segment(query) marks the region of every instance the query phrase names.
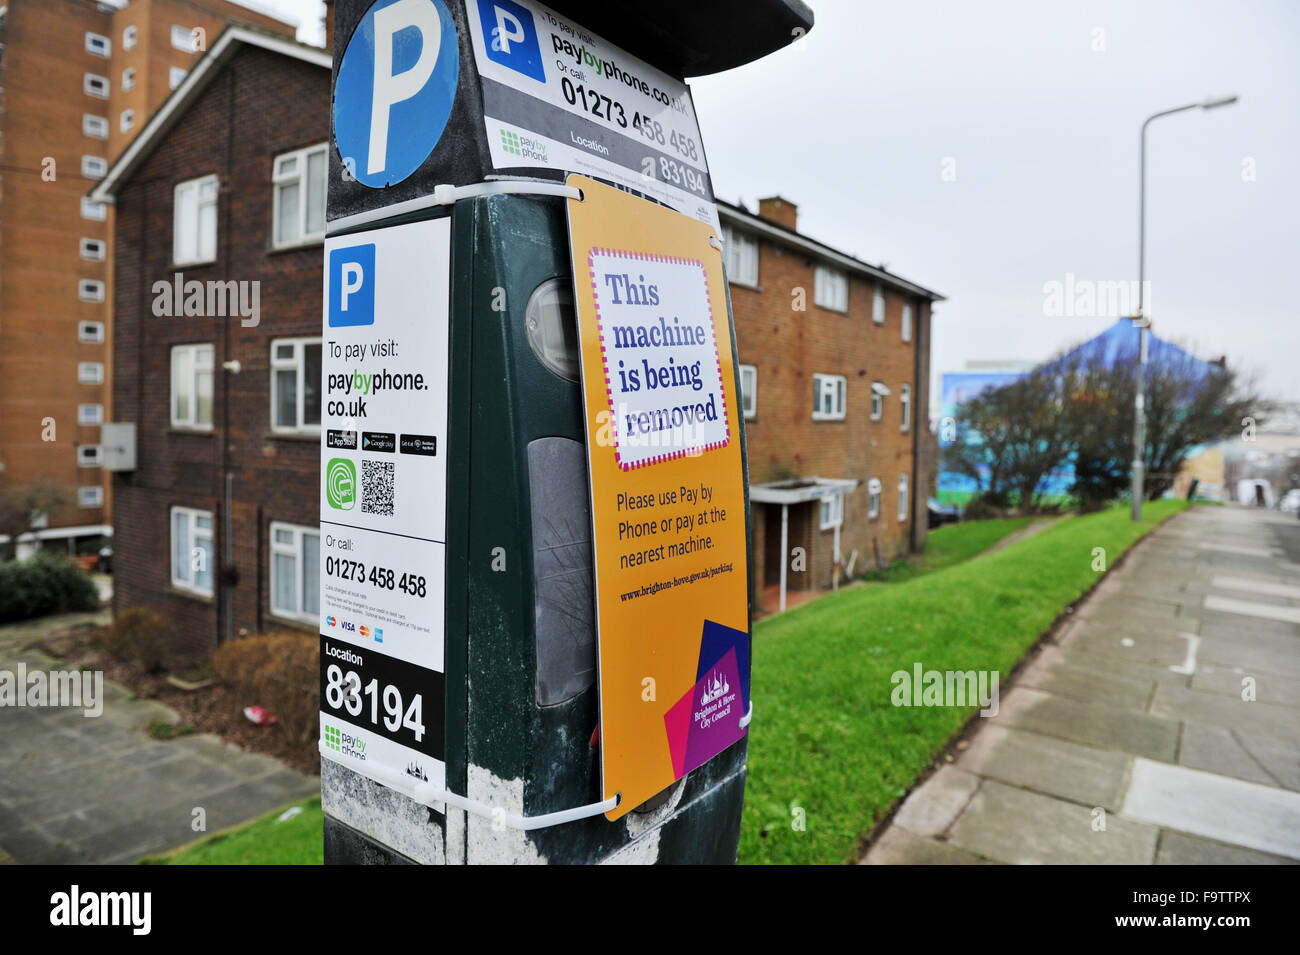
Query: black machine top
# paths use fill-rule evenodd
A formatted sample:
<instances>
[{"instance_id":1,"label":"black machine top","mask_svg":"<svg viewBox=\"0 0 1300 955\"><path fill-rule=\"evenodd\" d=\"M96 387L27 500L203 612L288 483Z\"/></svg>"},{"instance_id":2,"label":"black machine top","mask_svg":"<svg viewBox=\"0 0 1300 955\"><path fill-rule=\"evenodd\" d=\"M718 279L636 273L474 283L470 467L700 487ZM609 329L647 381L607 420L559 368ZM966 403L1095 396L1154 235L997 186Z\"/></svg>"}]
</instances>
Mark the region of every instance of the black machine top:
<instances>
[{"instance_id":1,"label":"black machine top","mask_svg":"<svg viewBox=\"0 0 1300 955\"><path fill-rule=\"evenodd\" d=\"M547 0L548 6L629 53L670 74L682 78L712 74L750 63L793 42L813 28L813 11L800 0L659 0L654 4L612 3L607 0Z\"/></svg>"}]
</instances>

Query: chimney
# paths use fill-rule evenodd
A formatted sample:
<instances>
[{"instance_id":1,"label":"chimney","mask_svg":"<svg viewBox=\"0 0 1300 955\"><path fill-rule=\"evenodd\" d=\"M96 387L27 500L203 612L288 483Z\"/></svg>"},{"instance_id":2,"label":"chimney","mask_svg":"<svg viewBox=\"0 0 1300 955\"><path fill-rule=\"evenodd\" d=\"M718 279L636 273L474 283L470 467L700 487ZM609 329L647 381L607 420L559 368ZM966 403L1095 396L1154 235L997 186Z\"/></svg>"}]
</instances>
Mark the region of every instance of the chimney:
<instances>
[{"instance_id":1,"label":"chimney","mask_svg":"<svg viewBox=\"0 0 1300 955\"><path fill-rule=\"evenodd\" d=\"M793 231L796 230L797 216L797 205L778 195L759 199L759 216L784 226Z\"/></svg>"},{"instance_id":2,"label":"chimney","mask_svg":"<svg viewBox=\"0 0 1300 955\"><path fill-rule=\"evenodd\" d=\"M334 0L324 0L325 49L332 52L334 39Z\"/></svg>"}]
</instances>

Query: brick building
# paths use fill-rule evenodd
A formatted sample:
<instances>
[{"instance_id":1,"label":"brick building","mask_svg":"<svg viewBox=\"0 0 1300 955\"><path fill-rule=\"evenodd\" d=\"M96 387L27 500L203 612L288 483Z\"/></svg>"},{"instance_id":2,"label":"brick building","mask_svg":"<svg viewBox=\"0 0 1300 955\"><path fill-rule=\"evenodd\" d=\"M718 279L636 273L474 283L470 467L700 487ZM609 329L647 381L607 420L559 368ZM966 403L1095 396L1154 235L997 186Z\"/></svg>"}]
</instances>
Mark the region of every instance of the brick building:
<instances>
[{"instance_id":1,"label":"brick building","mask_svg":"<svg viewBox=\"0 0 1300 955\"><path fill-rule=\"evenodd\" d=\"M170 651L179 658L203 655L237 634L297 627L317 630L321 286L325 172L331 58L329 52L239 25L228 28L97 185L93 198L115 204L116 256L113 402L115 420L136 425L136 468L115 474L115 608L146 605L165 614L177 638Z\"/></svg>"},{"instance_id":2,"label":"brick building","mask_svg":"<svg viewBox=\"0 0 1300 955\"><path fill-rule=\"evenodd\" d=\"M780 608L783 571L787 590L814 590L833 585L838 555L839 579L923 547L927 526L926 498L934 456L927 452L931 305L943 296L797 233L797 206L779 196L760 201L758 215L720 201L745 407L752 509L755 608Z\"/></svg>"},{"instance_id":3,"label":"brick building","mask_svg":"<svg viewBox=\"0 0 1300 955\"><path fill-rule=\"evenodd\" d=\"M176 656L200 656L236 634L317 625L320 322L325 132L329 127L330 54L254 30L232 26L106 174L93 196L116 205L114 418L137 425L137 468L116 475L116 607L151 605L177 624ZM805 562L786 567L788 588L808 591L831 585L838 539L842 576L924 545L927 468L916 439L926 434L930 308L937 294L799 234L792 203L775 198L761 202L759 215L720 202L745 398L753 511L756 598L776 608L784 524L787 552L802 547ZM177 271L184 281L260 282L261 316L254 328L233 317L155 315L155 282L175 287Z\"/></svg>"},{"instance_id":4,"label":"brick building","mask_svg":"<svg viewBox=\"0 0 1300 955\"><path fill-rule=\"evenodd\" d=\"M93 541L109 531L111 501L101 467L100 423L110 418L112 209L86 198L87 191L139 132L152 111L180 84L208 44L232 18L291 37L295 26L275 16L222 0L9 0L0 6L0 423L0 485L23 486L43 481L64 489L74 506L50 519L38 538Z\"/></svg>"}]
</instances>

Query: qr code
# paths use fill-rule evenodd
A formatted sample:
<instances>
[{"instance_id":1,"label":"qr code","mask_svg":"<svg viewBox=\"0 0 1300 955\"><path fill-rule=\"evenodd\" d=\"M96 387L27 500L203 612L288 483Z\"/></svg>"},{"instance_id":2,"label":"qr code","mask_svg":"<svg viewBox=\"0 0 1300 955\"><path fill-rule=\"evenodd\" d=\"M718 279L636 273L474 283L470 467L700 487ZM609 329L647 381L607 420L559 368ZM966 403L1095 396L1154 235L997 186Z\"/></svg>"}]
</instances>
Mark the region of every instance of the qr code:
<instances>
[{"instance_id":1,"label":"qr code","mask_svg":"<svg viewBox=\"0 0 1300 955\"><path fill-rule=\"evenodd\" d=\"M382 516L394 516L394 464L389 462L362 459L362 488L361 511Z\"/></svg>"}]
</instances>

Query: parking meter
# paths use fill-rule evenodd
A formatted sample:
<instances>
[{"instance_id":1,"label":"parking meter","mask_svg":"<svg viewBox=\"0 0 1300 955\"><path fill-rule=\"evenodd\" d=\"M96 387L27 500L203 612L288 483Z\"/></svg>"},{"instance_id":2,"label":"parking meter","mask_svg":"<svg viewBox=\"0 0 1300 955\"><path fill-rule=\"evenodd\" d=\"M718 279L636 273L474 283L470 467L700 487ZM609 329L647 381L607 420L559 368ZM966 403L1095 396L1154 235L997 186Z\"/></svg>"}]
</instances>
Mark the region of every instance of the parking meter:
<instances>
[{"instance_id":1,"label":"parking meter","mask_svg":"<svg viewBox=\"0 0 1300 955\"><path fill-rule=\"evenodd\" d=\"M698 129L690 130L698 158L664 156L652 124L668 129L664 147L695 119L680 77L732 66L786 44L811 28L811 14L799 3L726 5L745 24L723 33L719 11L700 13L675 2L654 15L610 13L598 3L542 5L510 0L340 0L336 10L334 124L324 282L325 400L322 428L321 741L327 863L735 862L743 798L746 746L743 737L632 808L603 797L593 517L572 261L565 204L574 191L563 179L575 167L652 203L717 226ZM617 106L652 131L634 149L617 125ZM597 115L564 105L570 88L595 99ZM724 332L736 354L728 299ZM743 416L737 416L737 438L743 463ZM741 660L748 686L748 638Z\"/></svg>"}]
</instances>

